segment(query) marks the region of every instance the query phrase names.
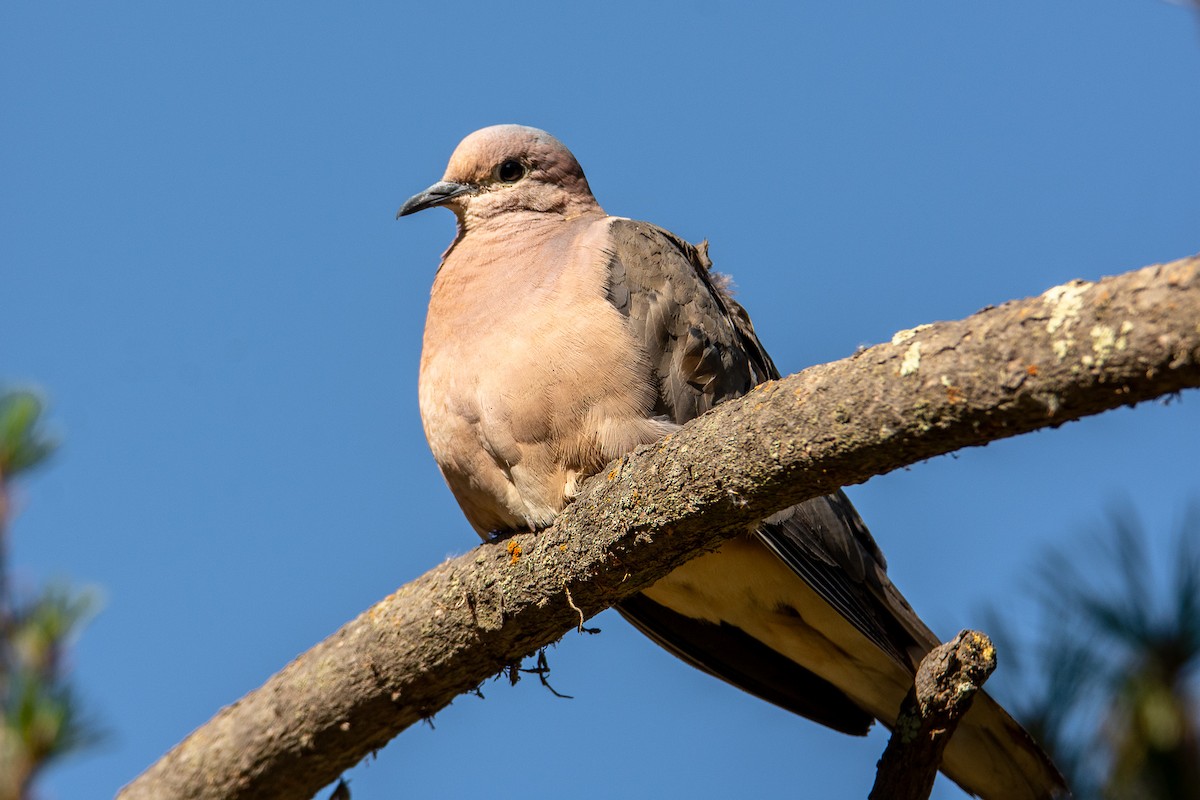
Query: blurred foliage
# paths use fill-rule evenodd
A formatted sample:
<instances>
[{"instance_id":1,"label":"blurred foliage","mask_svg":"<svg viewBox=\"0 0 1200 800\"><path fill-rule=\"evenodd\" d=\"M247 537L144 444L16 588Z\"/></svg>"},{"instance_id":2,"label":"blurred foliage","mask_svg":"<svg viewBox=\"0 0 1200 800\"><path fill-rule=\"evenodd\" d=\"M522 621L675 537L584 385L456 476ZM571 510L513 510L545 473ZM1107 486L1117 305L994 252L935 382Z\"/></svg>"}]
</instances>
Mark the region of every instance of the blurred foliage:
<instances>
[{"instance_id":1,"label":"blurred foliage","mask_svg":"<svg viewBox=\"0 0 1200 800\"><path fill-rule=\"evenodd\" d=\"M62 650L96 605L88 594L74 595L65 589L52 587L11 614L6 623L1 646L4 650L3 667L0 671L0 699L3 703L0 730L0 798L7 800L27 797L34 777L53 761L96 741L97 735L93 727L81 718L78 701L64 676Z\"/></svg>"},{"instance_id":2,"label":"blurred foliage","mask_svg":"<svg viewBox=\"0 0 1200 800\"><path fill-rule=\"evenodd\" d=\"M0 395L0 800L22 800L29 797L35 776L50 763L96 740L94 728L80 718L79 704L65 678L63 652L96 606L92 595L53 585L31 599L18 602L11 587L4 556L7 551L8 493L12 477L40 464L55 450L55 443L41 430L42 402L36 394L26 391L11 391Z\"/></svg>"},{"instance_id":3,"label":"blurred foliage","mask_svg":"<svg viewBox=\"0 0 1200 800\"><path fill-rule=\"evenodd\" d=\"M1000 686L1015 698L1009 705L1056 762L1080 800L1200 800L1200 695L1196 692L1200 670L1200 507L1191 507L1163 565L1152 563L1140 523L1129 509L1111 512L1106 531L1088 536L1076 548L1051 550L1034 572L1032 596L1038 606L1040 624L1016 637L994 618L991 624L1011 677Z\"/></svg>"},{"instance_id":4,"label":"blurred foliage","mask_svg":"<svg viewBox=\"0 0 1200 800\"><path fill-rule=\"evenodd\" d=\"M41 430L38 423L42 413L42 402L35 393L27 391L11 391L0 395L0 479L7 481L15 475L44 461L55 449L56 443Z\"/></svg>"}]
</instances>

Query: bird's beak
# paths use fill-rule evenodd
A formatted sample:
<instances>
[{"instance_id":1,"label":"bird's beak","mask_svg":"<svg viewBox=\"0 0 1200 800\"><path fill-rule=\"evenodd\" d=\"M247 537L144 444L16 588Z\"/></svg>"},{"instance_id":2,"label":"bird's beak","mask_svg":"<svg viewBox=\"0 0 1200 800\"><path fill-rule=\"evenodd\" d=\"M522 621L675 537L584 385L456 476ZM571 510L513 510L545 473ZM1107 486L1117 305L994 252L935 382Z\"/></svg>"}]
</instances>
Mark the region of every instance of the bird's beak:
<instances>
[{"instance_id":1,"label":"bird's beak","mask_svg":"<svg viewBox=\"0 0 1200 800\"><path fill-rule=\"evenodd\" d=\"M397 219L404 216L429 208L445 204L454 198L471 191L472 187L468 185L447 181L439 181L421 192L408 199L401 207L397 213Z\"/></svg>"}]
</instances>

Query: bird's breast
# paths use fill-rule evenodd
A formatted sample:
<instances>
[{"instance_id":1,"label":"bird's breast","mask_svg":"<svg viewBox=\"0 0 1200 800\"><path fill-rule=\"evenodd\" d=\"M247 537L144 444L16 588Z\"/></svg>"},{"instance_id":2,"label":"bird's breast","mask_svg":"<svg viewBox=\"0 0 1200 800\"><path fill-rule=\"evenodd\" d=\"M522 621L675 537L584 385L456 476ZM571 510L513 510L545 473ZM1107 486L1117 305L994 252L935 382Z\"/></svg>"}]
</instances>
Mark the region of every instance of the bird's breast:
<instances>
[{"instance_id":1,"label":"bird's breast","mask_svg":"<svg viewBox=\"0 0 1200 800\"><path fill-rule=\"evenodd\" d=\"M468 232L449 255L435 281L426 323L420 374L420 409L430 447L456 497L476 527L498 519L519 528L548 526L581 481L617 455L662 435L673 426L649 419L658 391L644 346L634 336L624 316L608 302L603 221L583 219L544 232L536 245L517 252L510 247L512 236Z\"/></svg>"}]
</instances>

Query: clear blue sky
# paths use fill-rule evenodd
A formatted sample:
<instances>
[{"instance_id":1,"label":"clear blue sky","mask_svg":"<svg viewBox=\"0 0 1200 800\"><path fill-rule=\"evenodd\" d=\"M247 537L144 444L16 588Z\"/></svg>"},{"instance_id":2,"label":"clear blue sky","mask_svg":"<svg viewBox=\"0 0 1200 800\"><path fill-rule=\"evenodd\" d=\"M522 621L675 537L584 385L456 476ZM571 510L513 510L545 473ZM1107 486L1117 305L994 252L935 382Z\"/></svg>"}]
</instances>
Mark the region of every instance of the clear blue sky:
<instances>
[{"instance_id":1,"label":"clear blue sky","mask_svg":"<svg viewBox=\"0 0 1200 800\"><path fill-rule=\"evenodd\" d=\"M105 745L59 767L42 786L50 800L109 796L179 739L393 588L476 542L427 454L416 407L416 370L425 302L439 255L454 234L451 214L437 211L394 222L398 204L439 177L457 140L483 125L513 121L549 129L575 151L608 212L653 221L693 240L709 238L717 268L731 273L767 347L785 373L844 356L919 323L953 318L1078 277L1091 279L1200 251L1200 21L1184 6L1152 0L979 3L677 4L380 4L120 3L4 3L0 15L0 380L44 386L65 444L51 465L21 485L13 551L18 578L28 586L56 577L102 587L107 604L74 651L75 676L90 711L111 733ZM491 684L402 736L350 775L356 800L399 797L803 796L865 798L883 738L848 739L787 714L683 666L606 612L600 637L569 636L550 653L555 687L577 699L557 700L535 682ZM1200 399L1194 393L925 463L850 490L889 558L893 579L936 631L946 637L998 604L1016 628L1028 627L1027 575L1051 543L1077 543L1126 497L1161 543L1199 492ZM936 798L962 796L942 781Z\"/></svg>"}]
</instances>

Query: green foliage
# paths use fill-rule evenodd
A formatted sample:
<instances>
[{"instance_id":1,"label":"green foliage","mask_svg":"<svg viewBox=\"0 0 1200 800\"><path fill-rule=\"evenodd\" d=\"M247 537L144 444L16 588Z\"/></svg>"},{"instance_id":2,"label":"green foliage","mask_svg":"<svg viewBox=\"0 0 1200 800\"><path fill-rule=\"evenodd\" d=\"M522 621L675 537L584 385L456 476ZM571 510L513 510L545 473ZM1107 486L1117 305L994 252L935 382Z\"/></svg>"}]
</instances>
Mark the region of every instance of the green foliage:
<instances>
[{"instance_id":1,"label":"green foliage","mask_svg":"<svg viewBox=\"0 0 1200 800\"><path fill-rule=\"evenodd\" d=\"M56 446L39 428L43 405L37 395L25 390L0 394L0 800L20 800L29 796L35 776L50 763L97 740L95 728L80 717L80 706L65 676L63 652L98 605L92 592L77 593L64 586L50 586L31 599L19 602L14 598L8 579L6 559L7 489L12 477L42 463Z\"/></svg>"},{"instance_id":2,"label":"green foliage","mask_svg":"<svg viewBox=\"0 0 1200 800\"><path fill-rule=\"evenodd\" d=\"M97 606L91 593L75 594L61 587L50 587L34 600L14 611L6 622L3 669L0 674L0 774L20 779L21 786L7 785L8 778L0 779L0 797L22 797L24 789L35 774L49 763L97 740L97 734L92 726L81 718L78 701L64 676L62 652Z\"/></svg>"},{"instance_id":3,"label":"green foliage","mask_svg":"<svg viewBox=\"0 0 1200 800\"><path fill-rule=\"evenodd\" d=\"M56 443L39 430L38 424L42 411L42 402L36 394L28 391L13 391L0 395L0 480L5 480L44 461L55 449Z\"/></svg>"}]
</instances>

